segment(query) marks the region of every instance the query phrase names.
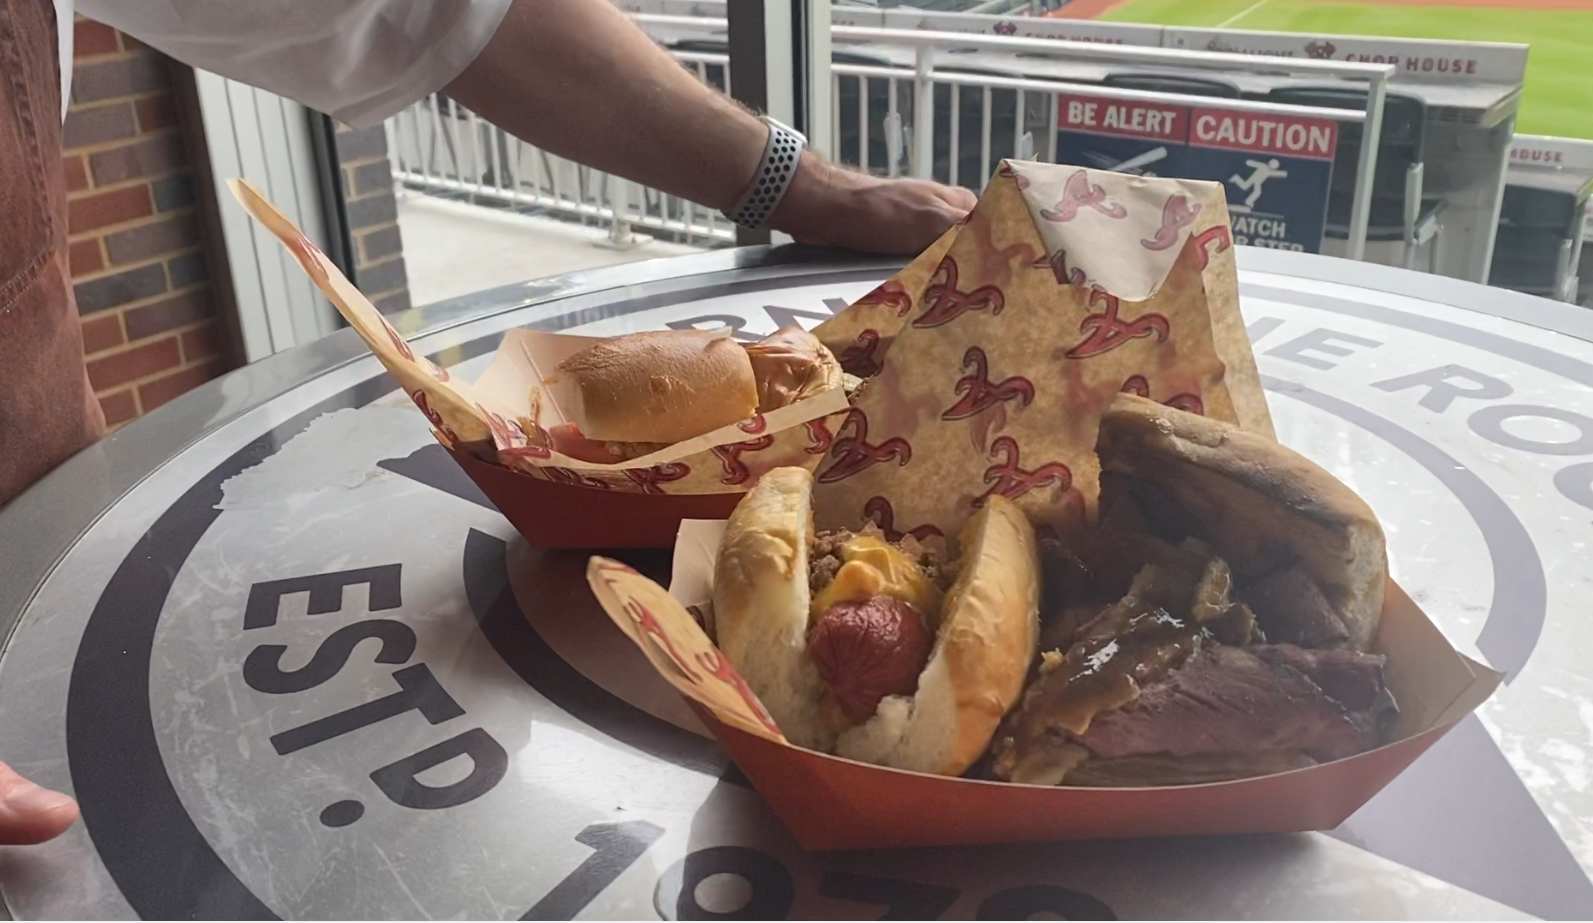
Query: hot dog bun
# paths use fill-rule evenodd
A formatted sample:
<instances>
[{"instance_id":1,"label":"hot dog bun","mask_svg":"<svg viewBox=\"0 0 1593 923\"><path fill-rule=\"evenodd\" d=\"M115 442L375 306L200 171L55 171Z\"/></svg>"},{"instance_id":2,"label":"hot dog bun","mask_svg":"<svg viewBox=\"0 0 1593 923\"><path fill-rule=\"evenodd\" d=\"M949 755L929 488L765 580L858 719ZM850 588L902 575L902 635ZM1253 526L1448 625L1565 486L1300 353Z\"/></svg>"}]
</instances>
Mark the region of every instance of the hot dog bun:
<instances>
[{"instance_id":1,"label":"hot dog bun","mask_svg":"<svg viewBox=\"0 0 1593 923\"><path fill-rule=\"evenodd\" d=\"M567 417L576 422L585 438L599 442L676 443L746 419L758 411L758 390L747 351L725 331L670 330L634 334L612 338L563 360L548 383L558 388Z\"/></svg>"},{"instance_id":2,"label":"hot dog bun","mask_svg":"<svg viewBox=\"0 0 1593 923\"><path fill-rule=\"evenodd\" d=\"M790 741L805 747L908 770L960 775L983 753L1003 715L1017 702L1037 646L1039 589L1038 546L1028 519L1010 502L995 496L963 528L961 567L934 623L940 626L927 664L920 673L915 695L885 697L874 717L838 735L833 716L820 705L828 691L807 649L810 615L809 554L813 539L811 474L802 468L779 468L765 475L738 505L727 525L715 571L714 608L719 647L747 681Z\"/></svg>"},{"instance_id":3,"label":"hot dog bun","mask_svg":"<svg viewBox=\"0 0 1593 923\"><path fill-rule=\"evenodd\" d=\"M1269 640L1319 647L1343 647L1367 651L1378 631L1387 574L1385 536L1373 511L1357 494L1321 467L1268 438L1131 395L1120 395L1102 417L1097 445L1102 470L1152 484L1200 523L1207 539L1235 570L1242 597L1249 601Z\"/></svg>"},{"instance_id":4,"label":"hot dog bun","mask_svg":"<svg viewBox=\"0 0 1593 923\"><path fill-rule=\"evenodd\" d=\"M566 358L545 381L557 391L562 409L585 441L608 446L586 460L618 461L646 454L660 447L690 439L845 385L838 361L815 337L796 326L784 328L754 344L740 344L726 331L672 330L631 334L606 340Z\"/></svg>"},{"instance_id":5,"label":"hot dog bun","mask_svg":"<svg viewBox=\"0 0 1593 923\"><path fill-rule=\"evenodd\" d=\"M883 700L874 718L841 734L836 753L852 759L926 773L961 775L983 754L1003 717L1019 699L1038 644L1039 569L1037 540L1032 525L1015 505L997 494L965 524L961 537L962 561L957 579L946 598L935 646L913 697L892 696Z\"/></svg>"},{"instance_id":6,"label":"hot dog bun","mask_svg":"<svg viewBox=\"0 0 1593 923\"><path fill-rule=\"evenodd\" d=\"M806 650L809 621L809 553L814 537L811 497L814 479L804 468L783 467L768 471L735 507L727 524L715 566L713 606L718 647L746 680L790 742L827 753L834 746L835 732L820 713L820 701L826 688Z\"/></svg>"}]
</instances>

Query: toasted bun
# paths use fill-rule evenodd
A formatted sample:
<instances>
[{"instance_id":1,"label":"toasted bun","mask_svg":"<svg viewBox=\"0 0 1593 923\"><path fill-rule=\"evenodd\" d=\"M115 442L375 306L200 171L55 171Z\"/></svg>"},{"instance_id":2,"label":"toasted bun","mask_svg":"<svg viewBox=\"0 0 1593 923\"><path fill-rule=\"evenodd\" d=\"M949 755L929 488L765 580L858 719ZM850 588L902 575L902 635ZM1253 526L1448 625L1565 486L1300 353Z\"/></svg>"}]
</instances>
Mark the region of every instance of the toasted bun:
<instances>
[{"instance_id":1,"label":"toasted bun","mask_svg":"<svg viewBox=\"0 0 1593 923\"><path fill-rule=\"evenodd\" d=\"M846 757L908 770L946 775L961 775L983 754L1001 720L1019 699L1038 641L1039 568L1037 539L1028 519L1015 505L998 494L966 524L961 537L962 562L957 579L945 600L937 641L912 697L892 696L883 699L874 718L841 734L836 751Z\"/></svg>"},{"instance_id":2,"label":"toasted bun","mask_svg":"<svg viewBox=\"0 0 1593 923\"><path fill-rule=\"evenodd\" d=\"M837 736L821 702L828 691L807 651L810 593L808 578L809 547L814 537L812 521L812 475L803 468L778 468L763 476L731 514L715 566L714 613L718 645L757 695L788 739L797 745L878 764L924 772L959 776L983 753L1003 716L1018 701L1038 640L1039 567L1037 542L1031 525L1017 506L998 496L970 520L962 535L962 566L942 608L936 642L913 697L885 697L874 718Z\"/></svg>"},{"instance_id":3,"label":"toasted bun","mask_svg":"<svg viewBox=\"0 0 1593 923\"><path fill-rule=\"evenodd\" d=\"M672 330L627 335L608 339L562 361L548 381L557 386L567 415L589 440L670 444L690 439L749 418L757 411L758 393L747 351L725 332Z\"/></svg>"},{"instance_id":4,"label":"toasted bun","mask_svg":"<svg viewBox=\"0 0 1593 923\"><path fill-rule=\"evenodd\" d=\"M808 573L809 549L814 537L811 498L814 480L805 468L783 467L765 473L733 510L723 537L715 567L713 604L718 647L747 681L789 741L797 745L826 752L834 745L834 733L822 716L819 703L826 688L806 650L810 595Z\"/></svg>"},{"instance_id":5,"label":"toasted bun","mask_svg":"<svg viewBox=\"0 0 1593 923\"><path fill-rule=\"evenodd\" d=\"M758 393L758 412L764 413L842 386L842 371L833 354L811 334L796 326L788 326L755 344L746 345Z\"/></svg>"},{"instance_id":6,"label":"toasted bun","mask_svg":"<svg viewBox=\"0 0 1593 923\"><path fill-rule=\"evenodd\" d=\"M1316 464L1276 442L1226 424L1130 395L1119 395L1101 419L1097 450L1103 470L1151 481L1200 522L1217 549L1244 583L1247 579L1258 591L1249 599L1269 638L1316 646L1342 646L1367 651L1378 630L1387 574L1385 538L1375 514L1356 493ZM1290 609L1308 597L1324 610L1315 628L1292 625L1305 615ZM1268 618L1285 631L1304 631L1309 637L1278 637Z\"/></svg>"}]
</instances>

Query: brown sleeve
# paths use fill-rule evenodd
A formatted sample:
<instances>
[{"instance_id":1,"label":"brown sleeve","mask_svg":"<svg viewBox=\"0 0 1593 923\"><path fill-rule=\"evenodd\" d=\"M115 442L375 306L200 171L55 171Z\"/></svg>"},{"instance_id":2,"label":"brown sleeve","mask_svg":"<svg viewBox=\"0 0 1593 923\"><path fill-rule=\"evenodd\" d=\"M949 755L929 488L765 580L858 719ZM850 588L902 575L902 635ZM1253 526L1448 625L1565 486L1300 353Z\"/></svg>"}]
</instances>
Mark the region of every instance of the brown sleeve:
<instances>
[{"instance_id":1,"label":"brown sleeve","mask_svg":"<svg viewBox=\"0 0 1593 923\"><path fill-rule=\"evenodd\" d=\"M61 103L54 13L50 0L0 0L0 141L0 373L0 507L69 456L103 436L104 420L86 373L80 325L68 269L64 177L61 165Z\"/></svg>"}]
</instances>

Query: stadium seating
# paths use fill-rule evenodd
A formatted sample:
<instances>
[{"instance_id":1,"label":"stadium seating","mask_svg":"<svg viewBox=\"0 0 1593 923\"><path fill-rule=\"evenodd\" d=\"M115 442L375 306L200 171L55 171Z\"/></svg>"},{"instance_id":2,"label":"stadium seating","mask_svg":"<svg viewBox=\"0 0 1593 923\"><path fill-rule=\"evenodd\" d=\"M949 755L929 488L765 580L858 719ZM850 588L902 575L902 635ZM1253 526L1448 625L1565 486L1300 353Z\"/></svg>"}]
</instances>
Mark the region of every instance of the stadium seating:
<instances>
[{"instance_id":1,"label":"stadium seating","mask_svg":"<svg viewBox=\"0 0 1593 923\"><path fill-rule=\"evenodd\" d=\"M1423 196L1423 148L1426 106L1419 98L1397 93L1387 93L1385 100L1367 238L1369 242L1405 242L1404 264L1413 269L1418 249L1436 238L1441 231L1442 198ZM1347 240L1363 134L1362 125L1357 122L1340 123L1339 139L1334 164L1325 234L1329 238ZM1290 86L1273 89L1266 96L1267 101L1323 108L1362 109L1366 106L1366 90L1355 87Z\"/></svg>"},{"instance_id":2,"label":"stadium seating","mask_svg":"<svg viewBox=\"0 0 1593 923\"><path fill-rule=\"evenodd\" d=\"M1490 276L1488 284L1559 300L1567 297L1566 283L1574 270L1572 256L1576 251L1576 238L1582 231L1582 219L1587 200L1587 188L1550 189L1511 184L1505 187Z\"/></svg>"}]
</instances>

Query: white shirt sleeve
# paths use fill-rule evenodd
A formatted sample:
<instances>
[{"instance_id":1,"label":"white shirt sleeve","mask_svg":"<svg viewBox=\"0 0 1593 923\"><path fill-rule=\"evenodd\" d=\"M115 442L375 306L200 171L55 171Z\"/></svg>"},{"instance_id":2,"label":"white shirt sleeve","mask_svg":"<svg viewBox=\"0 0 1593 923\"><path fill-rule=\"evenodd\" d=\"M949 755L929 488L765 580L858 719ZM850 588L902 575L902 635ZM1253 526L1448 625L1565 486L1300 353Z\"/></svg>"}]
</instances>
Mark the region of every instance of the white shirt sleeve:
<instances>
[{"instance_id":1,"label":"white shirt sleeve","mask_svg":"<svg viewBox=\"0 0 1593 923\"><path fill-rule=\"evenodd\" d=\"M54 0L54 9L57 29L58 47L58 65L61 89L61 116L64 121L69 106L72 71L72 63L74 59L74 7L73 0Z\"/></svg>"},{"instance_id":2,"label":"white shirt sleeve","mask_svg":"<svg viewBox=\"0 0 1593 923\"><path fill-rule=\"evenodd\" d=\"M512 0L77 0L77 11L127 33L185 63L285 96L359 128L376 123L448 84L474 60L497 29Z\"/></svg>"}]
</instances>

